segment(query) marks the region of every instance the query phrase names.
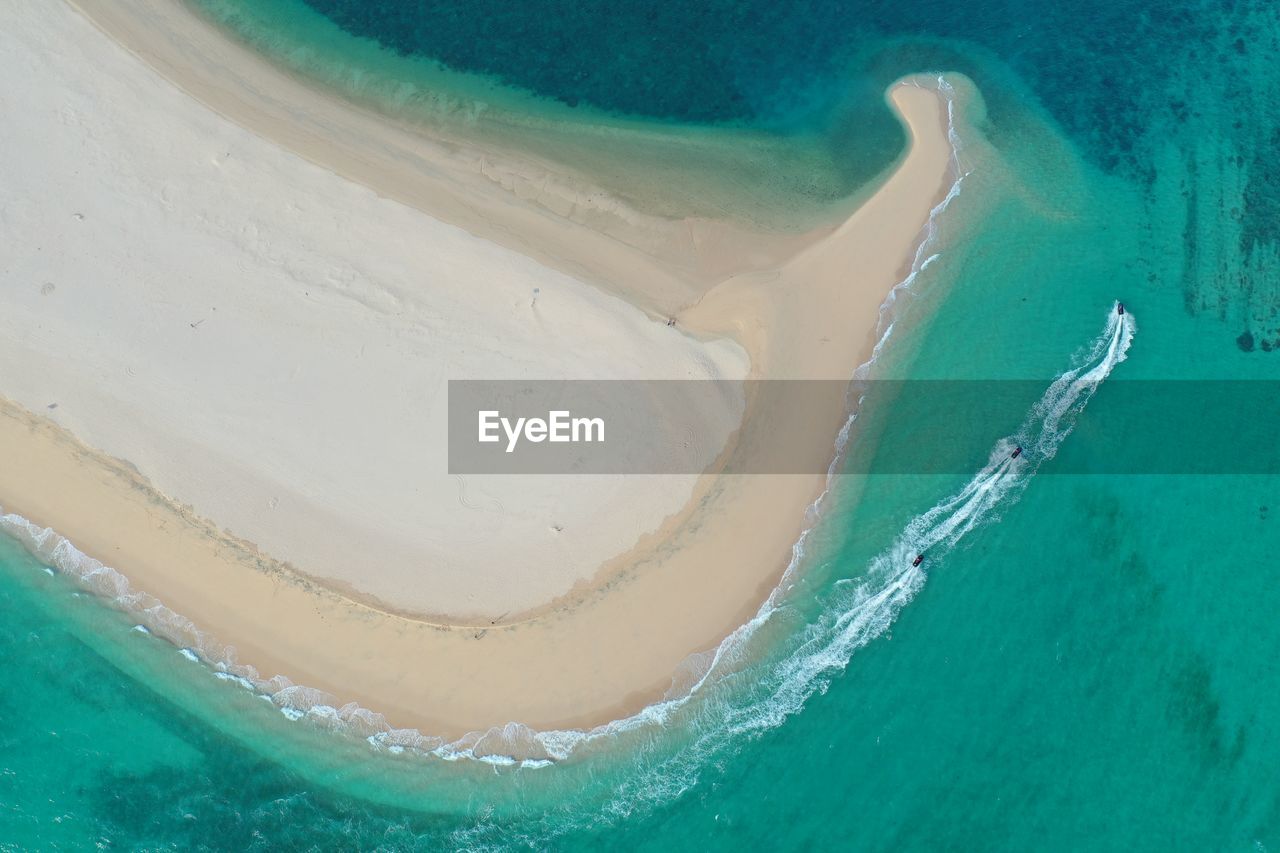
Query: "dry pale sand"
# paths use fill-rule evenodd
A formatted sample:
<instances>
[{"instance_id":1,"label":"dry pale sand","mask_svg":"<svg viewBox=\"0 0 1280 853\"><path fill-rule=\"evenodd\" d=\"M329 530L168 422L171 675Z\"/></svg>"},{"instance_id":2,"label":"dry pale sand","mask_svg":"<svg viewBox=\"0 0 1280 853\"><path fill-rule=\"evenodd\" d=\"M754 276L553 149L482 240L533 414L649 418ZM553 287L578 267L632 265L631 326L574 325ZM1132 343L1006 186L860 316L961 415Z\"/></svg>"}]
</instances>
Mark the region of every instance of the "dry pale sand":
<instances>
[{"instance_id":1,"label":"dry pale sand","mask_svg":"<svg viewBox=\"0 0 1280 853\"><path fill-rule=\"evenodd\" d=\"M125 54L65 5L23 9L11 16L9 62L46 60L31 84L6 95L5 150L19 153L0 168L9 198L0 361L15 366L1 393L65 426L89 445L135 464L157 488L274 555L396 610L477 621L529 611L592 579L602 563L626 550L689 501L695 478L449 477L447 470L446 380L453 378L734 378L746 375L746 355L733 341L703 342L666 326L619 298L332 174L206 110ZM725 421L718 434L701 435L715 455L734 423ZM113 64L112 74L84 74Z\"/></svg>"},{"instance_id":2,"label":"dry pale sand","mask_svg":"<svg viewBox=\"0 0 1280 853\"><path fill-rule=\"evenodd\" d=\"M911 148L885 183L844 223L798 236L757 234L730 223L652 218L590 191L583 176L551 174L548 165L497 150L475 155L341 104L258 61L171 3L81 1L84 10L131 53L59 2L11 8L0 41L0 71L31 84L1 93L5 116L4 202L0 270L0 424L0 506L57 532L223 642L234 643L236 660L385 714L391 723L449 737L515 720L538 729L586 726L622 716L661 696L688 654L711 647L754 612L786 566L810 504L825 486L823 476L459 480L444 473L443 380L463 376L848 378L871 354L880 303L906 273L930 210L953 180L944 100L933 80L899 83L889 97L911 132ZM754 410L748 410L823 460L846 416L840 399L826 413ZM713 453L729 435L703 437Z\"/></svg>"}]
</instances>

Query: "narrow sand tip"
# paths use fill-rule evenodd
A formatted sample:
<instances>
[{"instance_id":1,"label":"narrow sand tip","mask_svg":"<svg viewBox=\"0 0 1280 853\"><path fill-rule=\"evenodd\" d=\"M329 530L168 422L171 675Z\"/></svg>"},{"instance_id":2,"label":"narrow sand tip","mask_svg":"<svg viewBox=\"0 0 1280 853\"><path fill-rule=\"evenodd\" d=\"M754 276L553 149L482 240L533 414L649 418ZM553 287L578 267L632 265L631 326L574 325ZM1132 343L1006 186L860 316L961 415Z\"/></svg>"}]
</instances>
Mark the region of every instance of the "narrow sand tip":
<instances>
[{"instance_id":1,"label":"narrow sand tip","mask_svg":"<svg viewBox=\"0 0 1280 853\"><path fill-rule=\"evenodd\" d=\"M219 93L218 111L184 93L201 90L200 69L158 60L159 74L59 4L25 8L0 37L2 62L45 69L0 139L31 155L0 165L0 178L32 212L0 252L5 267L30 280L59 280L55 291L15 284L0 316L0 357L12 366L0 389L0 443L10 451L0 472L0 504L57 533L189 622L211 649L234 641L237 661L350 705L377 710L392 725L450 738L519 720L531 730L582 728L627 716L662 697L690 654L712 648L754 614L789 562L809 509L827 485L823 475L691 478L677 490L624 481L600 492L566 479L531 501L527 482L500 495L492 483L459 483L442 468L444 442L423 441L462 352L483 352L472 373L577 375L585 361L607 379L664 356L663 376L847 379L873 356L882 304L913 266L932 214L955 181L949 94L918 80L891 88L889 98L910 131L911 147L877 191L840 226L756 252L757 234L721 227L715 251L756 259L748 272L712 261L689 273L662 253L525 207L515 196L486 195L508 238L504 247L441 221L458 208L430 188L474 179L473 169L404 156L399 131L311 91L282 115L270 79ZM848 415L842 401L819 413L760 411L747 400L746 416L829 459ZM170 10L165 26L188 27L194 51L242 61L201 27ZM147 28L141 1L117 5L111 27ZM605 293L563 272L574 265L628 284ZM515 625L491 618L520 598L536 604ZM406 205L369 191L386 183L417 187ZM461 509L431 527L425 493ZM512 249L554 246L554 270ZM75 229L54 228L64 199L76 199ZM667 327L648 309L679 304L679 327ZM339 126L349 150L335 151L324 135ZM434 621L391 611L444 613ZM431 611L432 594L451 605ZM495 329L510 346L492 347Z\"/></svg>"}]
</instances>

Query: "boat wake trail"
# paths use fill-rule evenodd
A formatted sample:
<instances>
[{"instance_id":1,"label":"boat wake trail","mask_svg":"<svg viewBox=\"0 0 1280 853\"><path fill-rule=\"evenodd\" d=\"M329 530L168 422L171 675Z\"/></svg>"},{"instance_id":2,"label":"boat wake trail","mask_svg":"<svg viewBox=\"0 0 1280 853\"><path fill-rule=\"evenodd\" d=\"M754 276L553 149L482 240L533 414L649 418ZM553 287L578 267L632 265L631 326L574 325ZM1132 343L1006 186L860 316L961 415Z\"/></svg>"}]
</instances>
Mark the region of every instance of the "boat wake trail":
<instances>
[{"instance_id":1,"label":"boat wake trail","mask_svg":"<svg viewBox=\"0 0 1280 853\"><path fill-rule=\"evenodd\" d=\"M986 465L960 491L911 522L897 541L893 550L882 555L882 559L897 559L904 554L924 554L934 558L939 548L952 548L969 532L982 522L992 519L992 512L1011 503L1042 464L1054 456L1098 386L1125 357L1136 328L1130 315L1117 314L1113 309L1106 329L1079 358L1081 364L1061 374L1033 407L1016 433L996 443Z\"/></svg>"},{"instance_id":2,"label":"boat wake trail","mask_svg":"<svg viewBox=\"0 0 1280 853\"><path fill-rule=\"evenodd\" d=\"M825 692L833 676L844 668L857 650L886 631L927 580L927 571L936 566L974 530L998 519L1003 511L1014 504L1040 466L1052 459L1100 384L1126 356L1136 328L1131 314L1119 314L1113 305L1104 331L1072 360L1074 365L1057 377L1027 414L1017 431L995 443L986 465L953 494L911 520L891 544L871 561L860 578L841 581L817 618L795 629L784 625L798 617L792 605L773 596L756 617L722 644L694 692L702 692L702 701L680 710L691 716L682 722L695 732L693 741L667 760L654 763L611 804L616 816L631 813L642 800L666 799L694 784L699 769L711 756L748 736L779 725L798 711L815 692ZM779 629L797 638L761 660L763 650L751 639L774 619L785 623ZM917 554L926 558L915 564Z\"/></svg>"}]
</instances>

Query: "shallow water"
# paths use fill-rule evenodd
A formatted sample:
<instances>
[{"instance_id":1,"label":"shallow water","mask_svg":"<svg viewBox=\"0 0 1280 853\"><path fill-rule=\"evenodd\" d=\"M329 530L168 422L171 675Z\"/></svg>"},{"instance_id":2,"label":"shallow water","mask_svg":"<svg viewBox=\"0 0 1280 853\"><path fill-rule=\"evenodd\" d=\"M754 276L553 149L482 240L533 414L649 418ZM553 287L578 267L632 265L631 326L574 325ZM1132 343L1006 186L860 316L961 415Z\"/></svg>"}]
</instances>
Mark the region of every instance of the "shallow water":
<instances>
[{"instance_id":1,"label":"shallow water","mask_svg":"<svg viewBox=\"0 0 1280 853\"><path fill-rule=\"evenodd\" d=\"M190 848L501 846L723 850L764 839L776 847L1055 849L1106 848L1274 849L1280 842L1276 673L1280 486L1272 476L1079 475L1095 445L1071 433L989 503L961 538L930 550L921 572L903 570L928 525L913 521L974 483L996 485L1005 468L981 474L1000 438L1015 435L1055 376L1086 358L1121 298L1138 325L1126 357L1088 400L1087 417L1123 412L1124 379L1280 379L1280 278L1276 245L1280 190L1275 181L1277 12L1263 3L1191 3L1157 13L1141 4L770 4L766 15L739 4L682 8L665 21L660 63L645 62L647 25L628 9L576 9L573 27L548 27L555 3L494 7L483 22L435 5L430 33L392 17L338 20L368 36L402 35L396 46L491 74L543 96L576 106L676 123L709 120L837 145L853 166L827 188L853 188L893 159L895 138L879 92L900 73L955 68L975 79L989 109L983 132L998 154L972 152L972 173L941 220L940 255L893 304L893 330L874 375L901 378L1027 379L1028 392L988 402L989 433L958 436L974 463L966 474L840 476L798 575L748 643L719 662L703 691L659 728L645 727L538 771L375 751L310 719L290 721L272 704L200 667L0 541L0 711L0 840L16 849L87 846ZM889 430L915 427L872 392L865 421ZM568 59L554 72L535 57L557 48ZM314 12L368 7L313 0ZM296 3L260 4L288 18ZM1218 452L1240 453L1226 434ZM538 109L512 95L511 109Z\"/></svg>"}]
</instances>

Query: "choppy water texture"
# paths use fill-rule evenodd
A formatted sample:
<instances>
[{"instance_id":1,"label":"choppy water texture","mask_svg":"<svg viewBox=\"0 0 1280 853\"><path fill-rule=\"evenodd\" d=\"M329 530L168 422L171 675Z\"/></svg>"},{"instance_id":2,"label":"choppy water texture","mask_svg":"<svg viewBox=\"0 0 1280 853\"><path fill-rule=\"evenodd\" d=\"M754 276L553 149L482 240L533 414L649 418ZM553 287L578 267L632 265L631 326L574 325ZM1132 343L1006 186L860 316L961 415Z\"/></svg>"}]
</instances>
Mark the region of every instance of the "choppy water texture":
<instances>
[{"instance_id":1,"label":"choppy water texture","mask_svg":"<svg viewBox=\"0 0 1280 853\"><path fill-rule=\"evenodd\" d=\"M884 84L906 72L958 69L976 82L990 110L983 132L999 153L982 155L939 224L938 255L896 300L878 374L899 378L1033 379L1024 398L991 400L987 436L972 430L970 475L840 477L807 541L805 562L747 638L725 650L700 696L668 712L666 728L641 728L558 766L533 770L379 753L306 720L293 723L253 693L222 681L43 569L15 545L0 541L0 713L0 841L14 848L122 847L226 849L553 845L560 848L729 849L765 840L781 849L1276 849L1280 839L1277 547L1280 494L1273 476L1077 476L1085 443L1064 431L1086 402L1090 416L1123 410L1124 379L1280 378L1280 188L1272 164L1280 125L1277 11L1267 2L1139 3L711 3L665 7L391 3L293 2L207 1L242 25L297 23L292 35L315 32L319 15L403 53L438 58L548 99L545 116L590 109L682 127L705 121L830 146L840 177L822 192L848 192L892 160L900 141L881 99ZM1052 380L1070 369L1087 378L1104 363L1110 376L1075 396ZM878 429L895 427L892 399L867 399ZM1113 300L1129 305L1137 331L1117 325ZM1009 439L1027 447L1025 466L1006 462ZM1222 454L1242 452L1224 435Z\"/></svg>"}]
</instances>

